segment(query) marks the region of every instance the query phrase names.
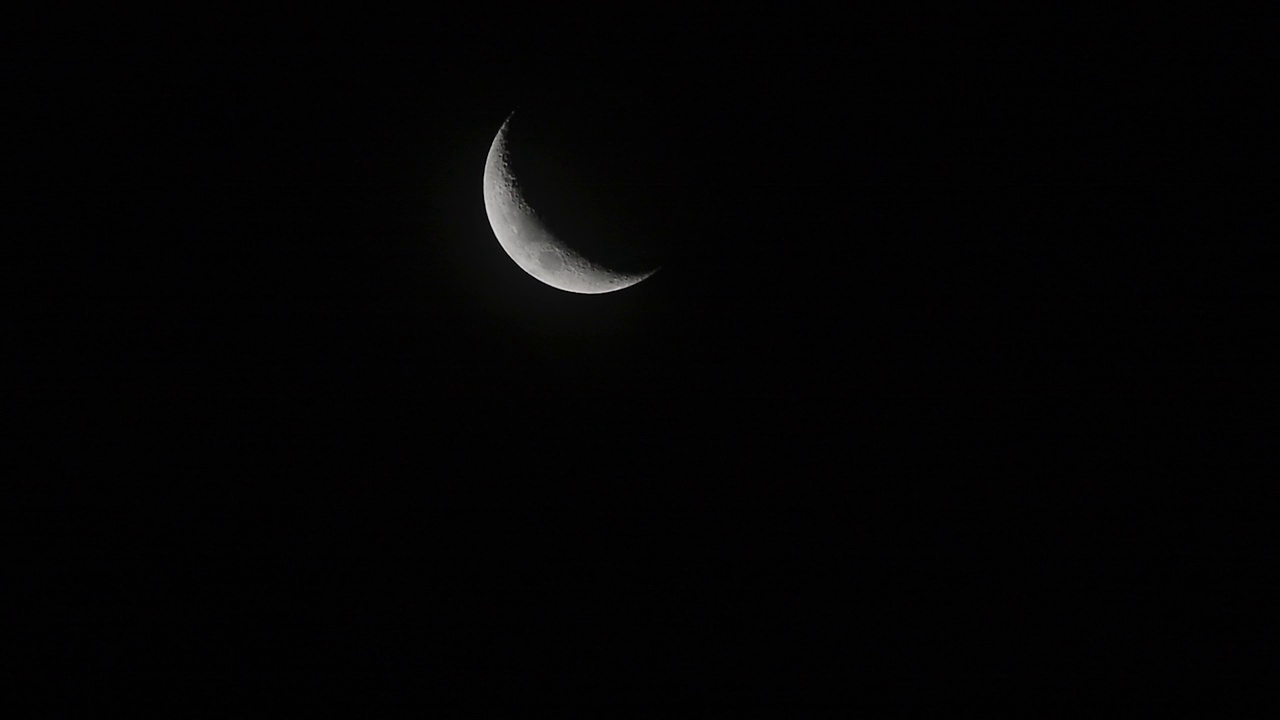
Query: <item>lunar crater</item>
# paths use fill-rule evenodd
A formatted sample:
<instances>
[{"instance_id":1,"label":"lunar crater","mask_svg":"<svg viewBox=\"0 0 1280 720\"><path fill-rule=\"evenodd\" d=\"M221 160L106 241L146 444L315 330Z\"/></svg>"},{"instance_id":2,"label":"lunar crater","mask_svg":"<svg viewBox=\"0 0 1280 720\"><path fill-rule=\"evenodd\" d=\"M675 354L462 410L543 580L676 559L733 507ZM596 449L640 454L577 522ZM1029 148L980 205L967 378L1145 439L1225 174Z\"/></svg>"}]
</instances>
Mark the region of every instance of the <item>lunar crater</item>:
<instances>
[{"instance_id":1,"label":"lunar crater","mask_svg":"<svg viewBox=\"0 0 1280 720\"><path fill-rule=\"evenodd\" d=\"M587 242L565 243L557 232L549 228L544 217L531 206L524 186L518 179L510 148L510 129L512 118L508 117L493 140L484 172L484 201L490 224L500 244L511 259L528 274L553 287L570 292L592 294L615 291L635 284L652 275L658 268L628 269L628 252L609 247L608 238L589 238Z\"/></svg>"}]
</instances>

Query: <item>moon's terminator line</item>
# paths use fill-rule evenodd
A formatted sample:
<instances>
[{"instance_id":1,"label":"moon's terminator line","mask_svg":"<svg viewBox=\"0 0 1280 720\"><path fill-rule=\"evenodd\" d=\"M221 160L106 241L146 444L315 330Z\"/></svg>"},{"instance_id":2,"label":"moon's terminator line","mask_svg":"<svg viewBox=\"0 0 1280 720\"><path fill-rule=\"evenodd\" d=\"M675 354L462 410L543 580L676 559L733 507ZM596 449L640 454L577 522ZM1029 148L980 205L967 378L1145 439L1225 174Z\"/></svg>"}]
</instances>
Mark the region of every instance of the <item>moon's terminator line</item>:
<instances>
[{"instance_id":1,"label":"moon's terminator line","mask_svg":"<svg viewBox=\"0 0 1280 720\"><path fill-rule=\"evenodd\" d=\"M496 237L504 250L519 267L535 278L557 289L582 294L601 294L626 288L651 276L657 268L640 273L619 272L591 260L557 238L545 225L535 210L528 204L512 166L508 133L511 116L508 116L494 138L486 162L484 177L484 199L487 216Z\"/></svg>"}]
</instances>

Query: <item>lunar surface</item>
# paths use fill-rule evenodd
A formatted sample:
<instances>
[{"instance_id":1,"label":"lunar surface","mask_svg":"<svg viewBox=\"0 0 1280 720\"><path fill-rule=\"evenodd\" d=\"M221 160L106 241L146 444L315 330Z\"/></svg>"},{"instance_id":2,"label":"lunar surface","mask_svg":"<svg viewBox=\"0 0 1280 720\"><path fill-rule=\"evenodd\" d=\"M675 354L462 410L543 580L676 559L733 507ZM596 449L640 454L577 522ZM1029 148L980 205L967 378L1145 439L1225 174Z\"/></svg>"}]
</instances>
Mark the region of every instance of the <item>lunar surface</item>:
<instances>
[{"instance_id":1,"label":"lunar surface","mask_svg":"<svg viewBox=\"0 0 1280 720\"><path fill-rule=\"evenodd\" d=\"M656 268L639 273L617 271L583 255L554 235L527 201L515 172L509 135L510 115L494 137L487 159L484 176L484 202L489 221L495 235L504 250L517 265L531 276L552 287L565 291L583 294L601 294L623 289L642 281L656 272Z\"/></svg>"}]
</instances>

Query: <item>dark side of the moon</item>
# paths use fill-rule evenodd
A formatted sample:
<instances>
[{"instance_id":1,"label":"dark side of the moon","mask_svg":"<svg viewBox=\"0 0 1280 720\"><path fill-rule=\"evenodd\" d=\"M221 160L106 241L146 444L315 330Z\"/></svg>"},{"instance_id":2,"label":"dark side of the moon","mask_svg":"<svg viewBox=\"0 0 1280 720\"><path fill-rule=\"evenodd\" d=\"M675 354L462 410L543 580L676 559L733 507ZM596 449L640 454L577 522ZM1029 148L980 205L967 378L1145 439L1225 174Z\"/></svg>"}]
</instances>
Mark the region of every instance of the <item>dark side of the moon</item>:
<instances>
[{"instance_id":1,"label":"dark side of the moon","mask_svg":"<svg viewBox=\"0 0 1280 720\"><path fill-rule=\"evenodd\" d=\"M598 264L624 274L645 273L670 260L681 220L678 203L691 201L683 175L688 169L660 159L672 157L672 147L679 139L646 116L638 116L642 109L592 98L588 101L562 102L554 107L546 103L528 103L514 111L506 128L512 169L519 179L524 199L556 238L576 252Z\"/></svg>"}]
</instances>

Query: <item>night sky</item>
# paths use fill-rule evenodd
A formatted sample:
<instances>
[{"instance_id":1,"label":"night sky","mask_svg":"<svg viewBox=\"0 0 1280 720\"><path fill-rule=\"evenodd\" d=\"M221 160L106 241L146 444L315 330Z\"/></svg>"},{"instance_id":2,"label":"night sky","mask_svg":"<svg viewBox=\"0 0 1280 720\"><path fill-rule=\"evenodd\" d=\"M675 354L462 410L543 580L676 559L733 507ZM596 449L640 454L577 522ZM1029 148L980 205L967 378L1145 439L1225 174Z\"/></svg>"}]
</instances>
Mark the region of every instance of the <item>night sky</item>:
<instances>
[{"instance_id":1,"label":"night sky","mask_svg":"<svg viewBox=\"0 0 1280 720\"><path fill-rule=\"evenodd\" d=\"M31 31L6 71L19 124L7 290L11 417L4 473L14 488L5 537L19 672L40 702L172 696L199 708L252 696L303 704L402 704L451 718L538 707L705 717L724 711L1013 707L1029 711L1180 707L1195 690L1230 696L1273 674L1243 660L1261 647L1247 614L1280 601L1261 571L1276 561L1267 508L1251 495L1275 382L1274 319L1276 96L1254 75L1265 41L1255 24L1199 18L1076 20L964 12L883 14L524 12L489 4L469 11L371 15L93 17ZM514 109L562 162L544 176L543 203L583 236L643 239L665 264L650 280L618 293L583 297L546 288L507 259L488 226L480 188L493 133Z\"/></svg>"}]
</instances>

